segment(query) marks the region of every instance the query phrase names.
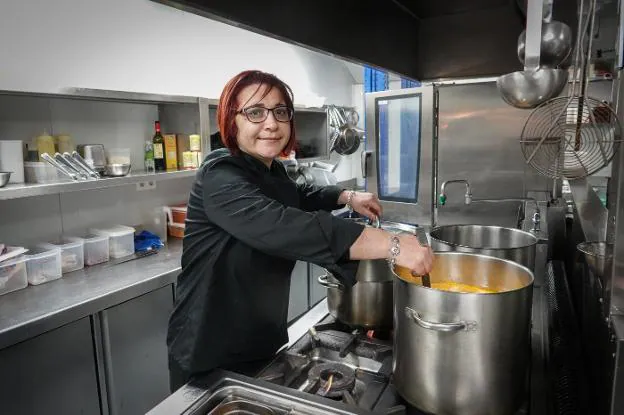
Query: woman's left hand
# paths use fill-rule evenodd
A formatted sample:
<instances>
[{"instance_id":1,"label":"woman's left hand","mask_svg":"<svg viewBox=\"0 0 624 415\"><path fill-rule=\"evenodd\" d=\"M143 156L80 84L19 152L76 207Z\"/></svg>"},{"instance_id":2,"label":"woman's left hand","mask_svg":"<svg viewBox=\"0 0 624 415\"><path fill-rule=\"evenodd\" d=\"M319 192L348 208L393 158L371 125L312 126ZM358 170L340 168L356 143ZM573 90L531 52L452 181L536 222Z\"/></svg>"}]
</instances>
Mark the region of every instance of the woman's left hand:
<instances>
[{"instance_id":1,"label":"woman's left hand","mask_svg":"<svg viewBox=\"0 0 624 415\"><path fill-rule=\"evenodd\" d=\"M380 202L378 198L375 194L366 192L354 192L353 196L350 203L353 210L373 220L377 217L381 217L382 213L382 208ZM347 199L345 203L348 201L349 192L343 192L346 193Z\"/></svg>"}]
</instances>

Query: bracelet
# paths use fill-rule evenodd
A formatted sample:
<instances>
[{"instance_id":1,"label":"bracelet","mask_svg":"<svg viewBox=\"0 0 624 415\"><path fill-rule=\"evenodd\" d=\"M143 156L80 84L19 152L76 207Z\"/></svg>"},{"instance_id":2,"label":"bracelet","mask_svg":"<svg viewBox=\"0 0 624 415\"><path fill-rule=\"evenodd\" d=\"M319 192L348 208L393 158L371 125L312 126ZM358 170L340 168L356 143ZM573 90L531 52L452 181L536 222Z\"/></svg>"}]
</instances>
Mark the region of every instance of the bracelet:
<instances>
[{"instance_id":1,"label":"bracelet","mask_svg":"<svg viewBox=\"0 0 624 415\"><path fill-rule=\"evenodd\" d=\"M390 255L388 259L387 260L390 267L390 268L394 268L396 261L397 256L400 254L400 241L398 237L394 235L390 237L390 241L391 245L389 251Z\"/></svg>"},{"instance_id":2,"label":"bracelet","mask_svg":"<svg viewBox=\"0 0 624 415\"><path fill-rule=\"evenodd\" d=\"M346 206L350 212L353 212L352 200L355 194L355 191L351 190L348 195L347 199Z\"/></svg>"}]
</instances>

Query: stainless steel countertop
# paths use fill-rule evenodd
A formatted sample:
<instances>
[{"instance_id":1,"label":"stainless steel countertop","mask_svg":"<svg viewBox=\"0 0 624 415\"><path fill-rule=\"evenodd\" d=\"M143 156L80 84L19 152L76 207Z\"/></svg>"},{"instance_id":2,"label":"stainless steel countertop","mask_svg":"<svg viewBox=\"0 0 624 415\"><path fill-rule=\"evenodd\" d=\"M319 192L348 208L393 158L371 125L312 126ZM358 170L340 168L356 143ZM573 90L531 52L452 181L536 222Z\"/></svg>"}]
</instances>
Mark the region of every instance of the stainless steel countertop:
<instances>
[{"instance_id":1,"label":"stainless steel countertop","mask_svg":"<svg viewBox=\"0 0 624 415\"><path fill-rule=\"evenodd\" d=\"M66 274L61 279L0 296L0 349L4 348L74 321L167 285L174 282L181 269L180 262L182 247L181 241L173 239L165 248L160 250L158 254L115 265L108 263L85 268L81 270Z\"/></svg>"},{"instance_id":2,"label":"stainless steel countertop","mask_svg":"<svg viewBox=\"0 0 624 415\"><path fill-rule=\"evenodd\" d=\"M30 286L23 290L0 296L0 349L25 340L159 288L174 282L181 269L180 262L182 243L178 240L173 240L156 255L116 265L108 263L91 267L64 275L61 279L37 286ZM453 205L441 207L439 211L439 224L458 224L462 223L481 224L516 227L519 203L499 204L475 203L473 206ZM405 218L398 218L403 221L410 222Z\"/></svg>"}]
</instances>

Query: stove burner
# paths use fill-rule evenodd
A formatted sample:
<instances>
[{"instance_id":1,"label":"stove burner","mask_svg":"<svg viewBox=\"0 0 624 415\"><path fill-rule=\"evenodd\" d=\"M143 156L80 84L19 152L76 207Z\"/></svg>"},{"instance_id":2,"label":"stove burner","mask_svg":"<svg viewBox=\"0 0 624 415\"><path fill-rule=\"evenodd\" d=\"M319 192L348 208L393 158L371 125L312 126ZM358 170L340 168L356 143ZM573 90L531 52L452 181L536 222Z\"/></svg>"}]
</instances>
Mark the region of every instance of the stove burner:
<instances>
[{"instance_id":1,"label":"stove burner","mask_svg":"<svg viewBox=\"0 0 624 415\"><path fill-rule=\"evenodd\" d=\"M366 337L370 339L373 339L384 340L388 341L393 339L393 330L385 329L377 329L375 330L370 330L366 332Z\"/></svg>"},{"instance_id":2,"label":"stove burner","mask_svg":"<svg viewBox=\"0 0 624 415\"><path fill-rule=\"evenodd\" d=\"M353 390L355 386L355 371L345 365L338 363L322 363L311 368L308 373L308 380L312 383L319 382L319 387L316 393L319 395L336 399L342 399L346 392L350 394Z\"/></svg>"},{"instance_id":3,"label":"stove burner","mask_svg":"<svg viewBox=\"0 0 624 415\"><path fill-rule=\"evenodd\" d=\"M319 332L331 330L354 334L371 339L376 339L385 341L389 341L393 339L393 328L379 328L366 330L362 328L357 328L351 327L337 320L326 323L322 323L315 325L311 330L315 336L317 332Z\"/></svg>"}]
</instances>

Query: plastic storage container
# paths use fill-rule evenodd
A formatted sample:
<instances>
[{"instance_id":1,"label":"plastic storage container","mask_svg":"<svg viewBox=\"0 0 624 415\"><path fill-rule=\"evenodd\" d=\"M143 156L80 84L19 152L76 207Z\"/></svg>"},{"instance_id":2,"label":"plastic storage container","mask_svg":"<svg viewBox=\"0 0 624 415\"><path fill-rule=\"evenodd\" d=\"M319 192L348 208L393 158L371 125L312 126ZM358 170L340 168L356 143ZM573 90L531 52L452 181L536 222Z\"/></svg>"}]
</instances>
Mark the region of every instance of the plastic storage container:
<instances>
[{"instance_id":1,"label":"plastic storage container","mask_svg":"<svg viewBox=\"0 0 624 415\"><path fill-rule=\"evenodd\" d=\"M18 258L5 261L0 263L0 295L26 288L28 284L27 277L25 257L23 256L16 257Z\"/></svg>"},{"instance_id":2,"label":"plastic storage container","mask_svg":"<svg viewBox=\"0 0 624 415\"><path fill-rule=\"evenodd\" d=\"M56 168L46 162L24 162L25 181L28 183L52 183L68 178L64 175L61 176Z\"/></svg>"},{"instance_id":3,"label":"plastic storage container","mask_svg":"<svg viewBox=\"0 0 624 415\"><path fill-rule=\"evenodd\" d=\"M90 232L97 235L107 235L109 238L109 253L111 258L119 258L134 254L134 235L135 229L131 227L119 225L109 228L91 229Z\"/></svg>"},{"instance_id":4,"label":"plastic storage container","mask_svg":"<svg viewBox=\"0 0 624 415\"><path fill-rule=\"evenodd\" d=\"M84 268L84 241L82 238L68 237L62 237L60 240L48 243L41 244L41 247L48 249L60 248L62 252L61 253L62 272L63 274Z\"/></svg>"},{"instance_id":5,"label":"plastic storage container","mask_svg":"<svg viewBox=\"0 0 624 415\"><path fill-rule=\"evenodd\" d=\"M91 234L83 237L84 241L84 261L85 265L90 266L109 261L110 256L109 249L109 235L99 235Z\"/></svg>"},{"instance_id":6,"label":"plastic storage container","mask_svg":"<svg viewBox=\"0 0 624 415\"><path fill-rule=\"evenodd\" d=\"M30 249L25 256L26 260L26 266L28 283L32 285L37 285L58 279L62 277L62 269L61 248L56 248L50 249L39 247L38 248Z\"/></svg>"},{"instance_id":7,"label":"plastic storage container","mask_svg":"<svg viewBox=\"0 0 624 415\"><path fill-rule=\"evenodd\" d=\"M186 218L187 214L187 205L177 205L173 206L169 206L165 207L165 211L166 211L168 216L169 222L174 223L185 223Z\"/></svg>"},{"instance_id":8,"label":"plastic storage container","mask_svg":"<svg viewBox=\"0 0 624 415\"><path fill-rule=\"evenodd\" d=\"M168 226L168 230L169 236L176 238L184 238L185 226L184 224L176 223L169 223Z\"/></svg>"},{"instance_id":9,"label":"plastic storage container","mask_svg":"<svg viewBox=\"0 0 624 415\"><path fill-rule=\"evenodd\" d=\"M131 164L131 152L129 148L112 148L106 150L107 158L107 164Z\"/></svg>"},{"instance_id":10,"label":"plastic storage container","mask_svg":"<svg viewBox=\"0 0 624 415\"><path fill-rule=\"evenodd\" d=\"M69 135L64 134L55 136L55 144L58 152L62 153L66 152L71 153L76 149L74 143L73 138Z\"/></svg>"}]
</instances>

